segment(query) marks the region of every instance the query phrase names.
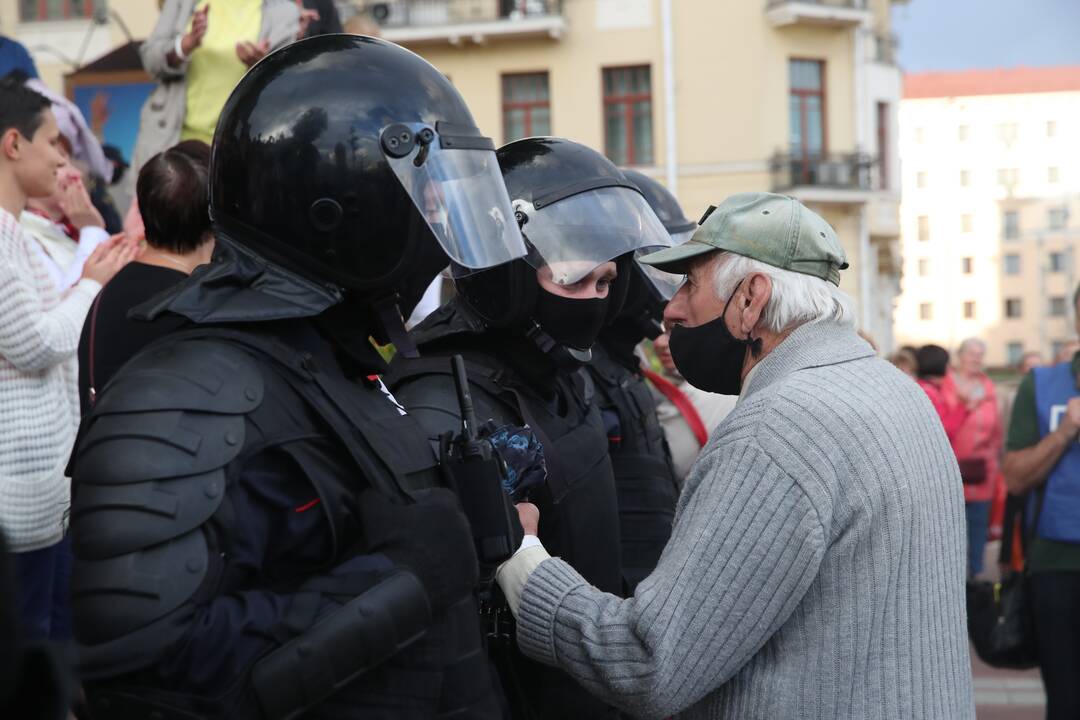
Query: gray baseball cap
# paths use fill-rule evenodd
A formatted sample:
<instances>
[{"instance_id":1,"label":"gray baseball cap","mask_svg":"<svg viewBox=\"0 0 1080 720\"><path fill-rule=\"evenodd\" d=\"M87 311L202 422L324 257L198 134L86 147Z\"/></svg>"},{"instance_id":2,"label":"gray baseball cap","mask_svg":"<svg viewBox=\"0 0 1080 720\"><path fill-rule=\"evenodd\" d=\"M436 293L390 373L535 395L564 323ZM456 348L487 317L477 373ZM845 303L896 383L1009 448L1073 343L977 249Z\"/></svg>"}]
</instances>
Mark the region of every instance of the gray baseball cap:
<instances>
[{"instance_id":1,"label":"gray baseball cap","mask_svg":"<svg viewBox=\"0 0 1080 720\"><path fill-rule=\"evenodd\" d=\"M678 246L661 250L639 258L641 262L668 272L685 274L690 263L694 258L719 250L735 253L784 269L815 276L839 286L840 272L848 267L844 251L834 229L821 217L791 197L771 193L756 192L731 195L719 205L710 207L690 240Z\"/></svg>"}]
</instances>

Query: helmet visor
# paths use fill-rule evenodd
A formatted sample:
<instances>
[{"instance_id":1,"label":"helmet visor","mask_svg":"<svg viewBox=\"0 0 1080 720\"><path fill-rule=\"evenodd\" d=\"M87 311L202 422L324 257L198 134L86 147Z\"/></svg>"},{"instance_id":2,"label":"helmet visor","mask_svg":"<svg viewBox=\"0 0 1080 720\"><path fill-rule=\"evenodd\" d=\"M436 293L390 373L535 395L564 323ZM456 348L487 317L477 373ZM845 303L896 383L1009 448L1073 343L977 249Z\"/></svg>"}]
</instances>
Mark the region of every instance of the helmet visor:
<instances>
[{"instance_id":1,"label":"helmet visor","mask_svg":"<svg viewBox=\"0 0 1080 720\"><path fill-rule=\"evenodd\" d=\"M648 250L671 247L671 238L643 197L637 192L625 187L613 186L599 188L572 195L538 209L524 200L515 201L514 208L522 225L521 231L532 247L527 260L536 268L549 267L553 281L561 285L574 284L589 274L598 266L622 255L640 250Z\"/></svg>"},{"instance_id":2,"label":"helmet visor","mask_svg":"<svg viewBox=\"0 0 1080 720\"><path fill-rule=\"evenodd\" d=\"M637 263L638 268L643 272L644 276L662 299L666 302L672 298L685 281L685 276L664 271L647 264ZM634 254L636 259L649 254L649 251L640 251Z\"/></svg>"},{"instance_id":3,"label":"helmet visor","mask_svg":"<svg viewBox=\"0 0 1080 720\"><path fill-rule=\"evenodd\" d=\"M513 213L493 147L486 149L490 141L477 135L441 138L435 128L421 123L398 123L384 129L382 146L389 165L439 243L451 259L454 276L460 276L499 265L525 256L527 251ZM388 132L394 142L388 153Z\"/></svg>"}]
</instances>

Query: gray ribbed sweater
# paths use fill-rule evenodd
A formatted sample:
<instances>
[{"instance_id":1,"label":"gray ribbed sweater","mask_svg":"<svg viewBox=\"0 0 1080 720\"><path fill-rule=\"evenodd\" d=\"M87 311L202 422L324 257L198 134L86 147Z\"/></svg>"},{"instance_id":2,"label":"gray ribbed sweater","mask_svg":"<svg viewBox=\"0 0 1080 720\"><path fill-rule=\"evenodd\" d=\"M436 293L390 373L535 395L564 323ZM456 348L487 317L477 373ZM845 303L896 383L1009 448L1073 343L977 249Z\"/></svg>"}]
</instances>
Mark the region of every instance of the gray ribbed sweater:
<instances>
[{"instance_id":1,"label":"gray ribbed sweater","mask_svg":"<svg viewBox=\"0 0 1080 720\"><path fill-rule=\"evenodd\" d=\"M561 559L544 560L527 580L519 611L518 641L528 656L564 668L592 693L641 717L769 719L974 718L965 612L965 542L962 485L952 452L931 403L914 382L882 360L849 327L821 323L800 327L759 364L737 408L713 434L688 478L679 502L673 533L655 572L626 600L596 591Z\"/></svg>"}]
</instances>

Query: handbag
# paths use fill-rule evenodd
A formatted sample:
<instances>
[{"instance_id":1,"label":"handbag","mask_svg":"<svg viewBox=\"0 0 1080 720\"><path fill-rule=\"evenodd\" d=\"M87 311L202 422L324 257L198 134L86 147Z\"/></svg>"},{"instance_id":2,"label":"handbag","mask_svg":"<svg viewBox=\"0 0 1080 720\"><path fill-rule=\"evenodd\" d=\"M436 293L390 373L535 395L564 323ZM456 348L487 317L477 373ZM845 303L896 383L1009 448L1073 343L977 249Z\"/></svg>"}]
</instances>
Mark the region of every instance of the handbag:
<instances>
[{"instance_id":1,"label":"handbag","mask_svg":"<svg viewBox=\"0 0 1080 720\"><path fill-rule=\"evenodd\" d=\"M983 483L987 477L987 463L985 458L966 458L958 459L958 464L963 485L974 485Z\"/></svg>"},{"instance_id":2,"label":"handbag","mask_svg":"<svg viewBox=\"0 0 1080 720\"><path fill-rule=\"evenodd\" d=\"M1038 665L1038 652L1030 596L1027 569L1021 571L1007 570L998 582L968 580L966 588L969 636L978 658L994 668L1029 669ZM1046 486L1039 490L1033 525L1025 531L1029 544L1037 528ZM1003 539L1001 555L1006 563L1012 546L1010 537Z\"/></svg>"}]
</instances>

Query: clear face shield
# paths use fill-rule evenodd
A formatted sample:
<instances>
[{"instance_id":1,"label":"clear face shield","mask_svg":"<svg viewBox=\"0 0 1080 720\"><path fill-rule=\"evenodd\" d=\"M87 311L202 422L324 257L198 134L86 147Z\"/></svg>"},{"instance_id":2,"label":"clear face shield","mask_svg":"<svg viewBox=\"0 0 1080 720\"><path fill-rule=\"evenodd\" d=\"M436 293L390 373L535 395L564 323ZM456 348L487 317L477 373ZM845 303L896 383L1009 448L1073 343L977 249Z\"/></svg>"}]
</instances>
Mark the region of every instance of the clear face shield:
<instances>
[{"instance_id":1,"label":"clear face shield","mask_svg":"<svg viewBox=\"0 0 1080 720\"><path fill-rule=\"evenodd\" d=\"M531 246L526 260L556 284L569 286L579 282L599 266L620 256L639 251L648 252L671 246L671 238L639 192L622 186L604 186L546 202L542 196L532 203L522 200L514 201L514 209L521 231Z\"/></svg>"},{"instance_id":2,"label":"clear face shield","mask_svg":"<svg viewBox=\"0 0 1080 720\"><path fill-rule=\"evenodd\" d=\"M434 126L422 123L399 123L387 126L381 133L381 147L393 172L420 212L438 242L450 258L453 277L459 277L524 257L527 252L508 197L491 140L481 136L475 128L439 123Z\"/></svg>"},{"instance_id":3,"label":"clear face shield","mask_svg":"<svg viewBox=\"0 0 1080 720\"><path fill-rule=\"evenodd\" d=\"M654 266L638 263L639 267L650 284L664 302L669 301L675 294L685 281L685 276L660 270ZM688 241L696 231L696 227L680 232L670 233L672 247L676 247ZM648 251L637 251L634 259L639 259L647 255Z\"/></svg>"}]
</instances>

